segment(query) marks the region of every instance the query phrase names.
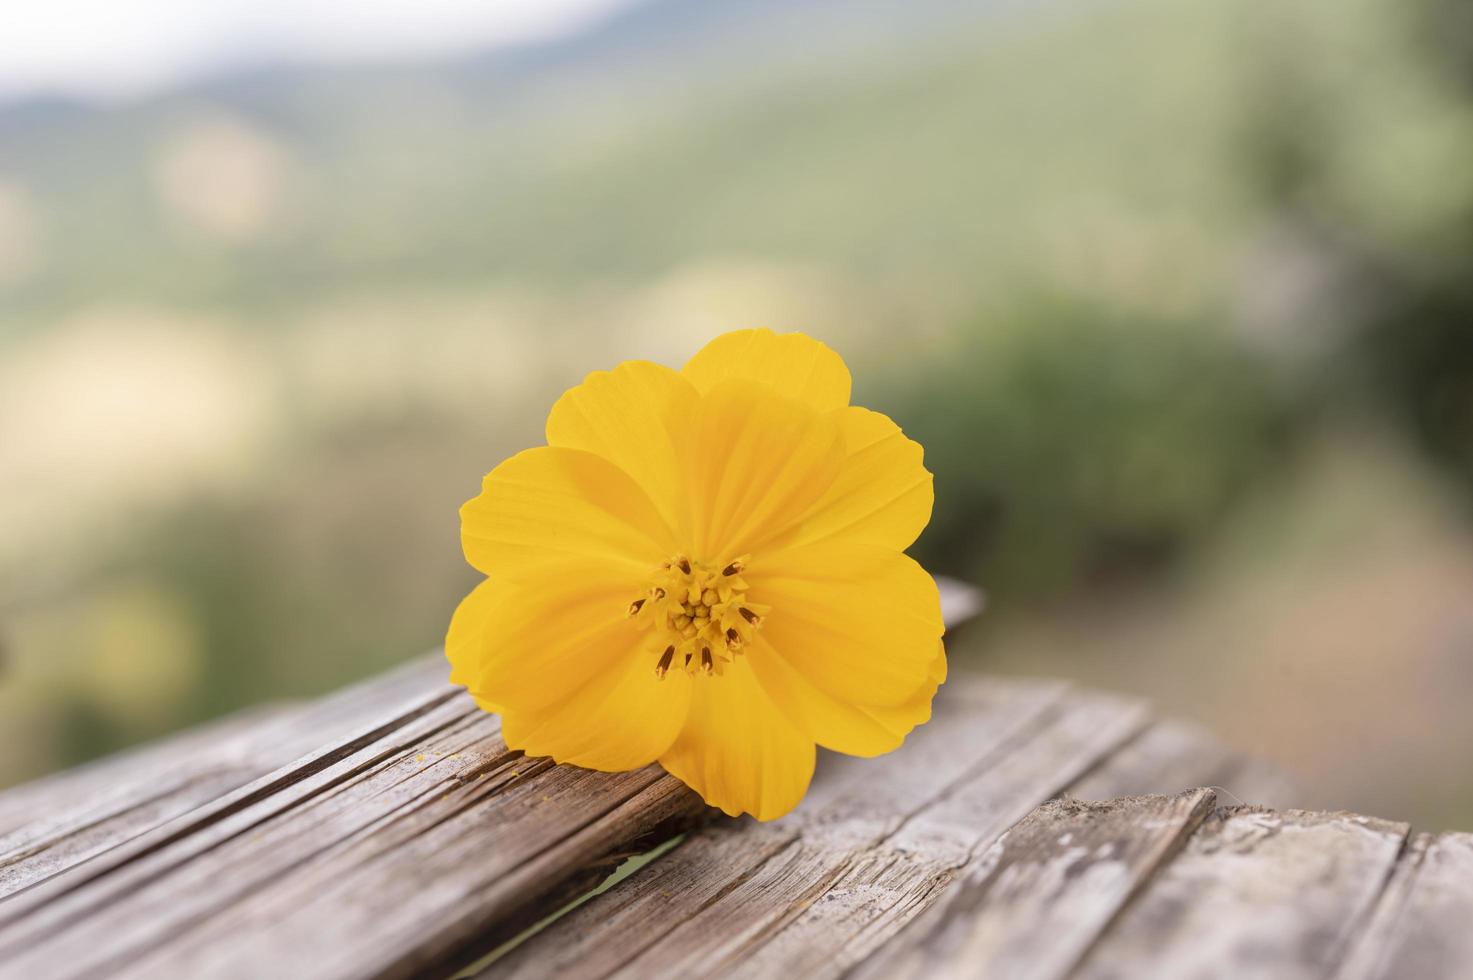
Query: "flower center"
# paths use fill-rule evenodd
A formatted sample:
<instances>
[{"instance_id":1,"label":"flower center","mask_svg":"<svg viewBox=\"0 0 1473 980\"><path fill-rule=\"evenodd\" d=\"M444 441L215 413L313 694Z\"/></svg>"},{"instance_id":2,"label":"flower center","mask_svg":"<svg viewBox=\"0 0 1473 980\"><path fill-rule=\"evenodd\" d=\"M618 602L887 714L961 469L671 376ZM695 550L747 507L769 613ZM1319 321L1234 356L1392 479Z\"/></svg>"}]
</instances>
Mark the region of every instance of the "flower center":
<instances>
[{"instance_id":1,"label":"flower center","mask_svg":"<svg viewBox=\"0 0 1473 980\"><path fill-rule=\"evenodd\" d=\"M636 627L653 631L656 642L652 644L656 677L663 678L670 669L684 669L691 674L721 675L761 626L768 607L747 600L748 583L741 576L746 556L711 565L679 554L660 565L651 576L645 595L630 603L628 615Z\"/></svg>"}]
</instances>

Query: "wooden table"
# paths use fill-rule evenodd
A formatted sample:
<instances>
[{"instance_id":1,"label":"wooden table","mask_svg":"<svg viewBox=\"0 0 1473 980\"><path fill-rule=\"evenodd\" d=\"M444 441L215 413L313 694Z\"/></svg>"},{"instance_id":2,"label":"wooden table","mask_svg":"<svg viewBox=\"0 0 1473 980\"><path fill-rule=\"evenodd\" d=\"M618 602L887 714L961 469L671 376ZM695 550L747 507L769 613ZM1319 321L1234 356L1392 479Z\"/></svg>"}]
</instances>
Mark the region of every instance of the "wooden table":
<instances>
[{"instance_id":1,"label":"wooden table","mask_svg":"<svg viewBox=\"0 0 1473 980\"><path fill-rule=\"evenodd\" d=\"M312 705L265 709L0 794L0 978L16 978L696 977L1291 977L1388 978L1473 977L1473 835L1410 836L1405 825L1365 817L1221 804L1290 802L1282 779L1188 725L1156 718L1141 702L1053 682L953 676L931 721L894 754L873 761L826 755L806 802L788 818L768 824L712 818L695 795L656 768L611 775L558 766L506 750L496 720L446 684L444 662L435 655ZM966 616L967 594L948 594L949 622Z\"/></svg>"}]
</instances>

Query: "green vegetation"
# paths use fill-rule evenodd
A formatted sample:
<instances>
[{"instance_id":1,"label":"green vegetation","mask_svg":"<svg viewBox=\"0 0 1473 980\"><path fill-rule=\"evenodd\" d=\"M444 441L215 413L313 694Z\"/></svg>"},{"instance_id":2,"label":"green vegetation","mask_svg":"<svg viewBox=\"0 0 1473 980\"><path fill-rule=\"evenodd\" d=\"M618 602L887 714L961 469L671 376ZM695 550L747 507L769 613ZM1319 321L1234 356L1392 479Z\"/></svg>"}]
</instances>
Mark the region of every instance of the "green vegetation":
<instances>
[{"instance_id":1,"label":"green vegetation","mask_svg":"<svg viewBox=\"0 0 1473 980\"><path fill-rule=\"evenodd\" d=\"M987 584L1000 631L1065 614L1099 595L1137 594L1201 575L1226 528L1286 481L1329 493L1312 475L1326 440L1386 444L1371 455L1473 484L1473 170L1473 65L1460 0L1130 0L852 5L838 0L736 4L660 0L590 35L548 48L451 64L351 70L285 70L211 83L134 106L0 106L0 526L1 739L38 748L0 765L2 784L257 701L323 692L435 643L471 575L459 558L454 511L496 460L539 439L545 406L586 371L635 355L677 363L715 331L745 324L806 329L840 347L856 369L858 400L893 415L925 445L938 487L936 519L916 549L928 564ZM1064 660L1115 653L1075 637Z\"/></svg>"},{"instance_id":2,"label":"green vegetation","mask_svg":"<svg viewBox=\"0 0 1473 980\"><path fill-rule=\"evenodd\" d=\"M917 550L928 566L989 584L1004 603L1060 596L1117 580L1155 574L1209 533L1228 506L1287 450L1293 415L1266 364L1237 349L1209 326L1112 315L1076 304L1034 303L1015 318L993 316L964 328L940 350L907 366L899 390L877 398L927 450L927 460L938 475L937 511Z\"/></svg>"}]
</instances>

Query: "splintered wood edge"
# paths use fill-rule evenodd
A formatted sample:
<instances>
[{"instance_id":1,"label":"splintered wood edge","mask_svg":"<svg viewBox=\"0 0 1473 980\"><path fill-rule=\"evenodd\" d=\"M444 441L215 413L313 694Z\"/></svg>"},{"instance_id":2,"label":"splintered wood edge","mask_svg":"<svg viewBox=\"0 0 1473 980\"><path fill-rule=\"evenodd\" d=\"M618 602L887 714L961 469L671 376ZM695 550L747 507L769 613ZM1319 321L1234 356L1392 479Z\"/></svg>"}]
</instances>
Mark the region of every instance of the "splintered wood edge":
<instances>
[{"instance_id":1,"label":"splintered wood edge","mask_svg":"<svg viewBox=\"0 0 1473 980\"><path fill-rule=\"evenodd\" d=\"M1225 807L1204 820L1172 861L1164 864L1102 934L1072 976L1090 980L1114 980L1142 975L1177 976L1259 973L1288 978L1324 977L1333 973L1386 895L1386 886L1402 856L1407 826L1352 814L1294 810L1275 811L1257 807Z\"/></svg>"},{"instance_id":2,"label":"splintered wood edge","mask_svg":"<svg viewBox=\"0 0 1473 980\"><path fill-rule=\"evenodd\" d=\"M916 808L892 807L901 824L894 827L867 817L863 807L834 805L844 795L819 784L798 814L770 826L710 826L624 881L482 968L476 977L499 978L708 975L761 977L766 975L841 976L867 955L883 956L890 938L947 893L948 882L963 872L1010 823L1056 792L1110 797L1237 780L1245 762L1195 725L1150 720L1140 704L1060 687L996 750L983 753L982 769L936 777L935 799ZM937 755L950 761L958 750L986 739L988 715L1037 695L1038 684L959 675L939 694L936 717L899 751L878 760L834 760L869 773L868 788L879 789L918 767L934 773ZM1060 718L1079 723L1077 756L1042 765L1039 750L1059 751ZM1009 767L1033 769L1032 785L1007 781ZM982 723L969 721L964 711L982 712Z\"/></svg>"},{"instance_id":3,"label":"splintered wood edge","mask_svg":"<svg viewBox=\"0 0 1473 980\"><path fill-rule=\"evenodd\" d=\"M632 977L834 975L869 955L941 895L945 886L1012 823L1089 771L1149 721L1143 705L1133 700L1070 690L1062 684L962 677L948 684L933 719L892 754L869 760L832 757L836 767L796 812L769 825L715 823L489 965L478 976L503 978L628 976Z\"/></svg>"},{"instance_id":4,"label":"splintered wood edge","mask_svg":"<svg viewBox=\"0 0 1473 980\"><path fill-rule=\"evenodd\" d=\"M316 977L407 976L472 958L599 878L629 851L684 831L705 812L697 796L656 771L605 774L524 759L499 742L497 722L459 692L414 714L318 753L309 762L247 787L217 804L173 822L0 905L0 976L28 977L196 975L218 977L290 973L292 964L312 961Z\"/></svg>"},{"instance_id":5,"label":"splintered wood edge","mask_svg":"<svg viewBox=\"0 0 1473 980\"><path fill-rule=\"evenodd\" d=\"M1212 811L1216 798L1210 790L1200 789L1174 797L1149 796L1097 802L1066 799L1045 802L999 838L941 903L854 975L858 978L921 978L956 975L992 975L1014 977L1065 977L1110 923Z\"/></svg>"},{"instance_id":6,"label":"splintered wood edge","mask_svg":"<svg viewBox=\"0 0 1473 980\"><path fill-rule=\"evenodd\" d=\"M65 773L44 782L59 789L62 799L54 813L44 805L48 794L27 785L14 791L43 814L0 838L0 924L9 914L5 900L195 812L207 819L211 811L256 788L278 784L341 747L384 732L453 697L456 691L443 684L444 667L437 655L424 657L302 709L252 714L252 725L230 719L126 755L122 760L104 760L72 779Z\"/></svg>"},{"instance_id":7,"label":"splintered wood edge","mask_svg":"<svg viewBox=\"0 0 1473 980\"><path fill-rule=\"evenodd\" d=\"M1201 787L1216 790L1223 805L1291 806L1298 792L1292 781L1278 767L1230 748L1200 725L1176 719L1158 718L1105 760L1097 768L1068 788L1068 795L1085 800L1101 800L1140 795L1166 795Z\"/></svg>"},{"instance_id":8,"label":"splintered wood edge","mask_svg":"<svg viewBox=\"0 0 1473 980\"><path fill-rule=\"evenodd\" d=\"M1036 980L1238 975L1366 980L1435 980L1462 974L1473 961L1473 834L1408 837L1406 825L1357 815L1237 806L1214 809L1212 792L1204 789L1175 798L1141 797L1101 802L1051 800L1007 832L940 902L857 969L837 974L856 979L1004 976Z\"/></svg>"}]
</instances>

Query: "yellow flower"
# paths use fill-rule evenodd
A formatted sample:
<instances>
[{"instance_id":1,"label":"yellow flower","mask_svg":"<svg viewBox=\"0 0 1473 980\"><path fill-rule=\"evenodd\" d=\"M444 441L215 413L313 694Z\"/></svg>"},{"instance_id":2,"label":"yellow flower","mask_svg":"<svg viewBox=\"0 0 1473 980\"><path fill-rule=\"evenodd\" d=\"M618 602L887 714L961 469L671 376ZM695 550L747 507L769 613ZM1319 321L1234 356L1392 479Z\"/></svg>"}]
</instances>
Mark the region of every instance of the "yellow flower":
<instances>
[{"instance_id":1,"label":"yellow flower","mask_svg":"<svg viewBox=\"0 0 1473 980\"><path fill-rule=\"evenodd\" d=\"M467 560L488 577L461 602L445 641L454 683L465 685L484 710L500 713L506 744L530 754L603 771L631 770L655 761L728 814L773 819L791 810L805 794L814 769L815 745L866 758L895 749L913 727L929 719L932 698L946 671L938 590L927 572L903 553L929 521L934 496L920 448L884 415L849 405L850 373L837 353L805 335L748 329L717 337L678 371L636 360L590 375L554 404L546 425L547 444L509 458L485 477L481 494L461 507L462 539Z\"/></svg>"}]
</instances>

